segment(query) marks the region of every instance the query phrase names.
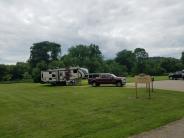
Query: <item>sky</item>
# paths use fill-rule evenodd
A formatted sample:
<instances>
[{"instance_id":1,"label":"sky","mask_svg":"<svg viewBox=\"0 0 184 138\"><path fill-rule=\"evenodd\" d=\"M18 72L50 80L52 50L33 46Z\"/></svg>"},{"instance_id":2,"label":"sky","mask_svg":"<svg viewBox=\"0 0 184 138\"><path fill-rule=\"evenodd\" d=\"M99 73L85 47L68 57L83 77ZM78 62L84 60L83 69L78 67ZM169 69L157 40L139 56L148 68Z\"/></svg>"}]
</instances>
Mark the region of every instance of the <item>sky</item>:
<instances>
[{"instance_id":1,"label":"sky","mask_svg":"<svg viewBox=\"0 0 184 138\"><path fill-rule=\"evenodd\" d=\"M62 54L66 54L69 47L79 44L89 44L93 43L99 45L100 48L105 58L114 58L118 52L124 49L133 50L138 47L146 49L150 56L160 56L180 58L181 56L181 52L184 51L184 0L0 0L0 64L14 64L18 61L23 62L27 61L30 55L30 48L34 42L49 41L58 43L62 45Z\"/></svg>"}]
</instances>

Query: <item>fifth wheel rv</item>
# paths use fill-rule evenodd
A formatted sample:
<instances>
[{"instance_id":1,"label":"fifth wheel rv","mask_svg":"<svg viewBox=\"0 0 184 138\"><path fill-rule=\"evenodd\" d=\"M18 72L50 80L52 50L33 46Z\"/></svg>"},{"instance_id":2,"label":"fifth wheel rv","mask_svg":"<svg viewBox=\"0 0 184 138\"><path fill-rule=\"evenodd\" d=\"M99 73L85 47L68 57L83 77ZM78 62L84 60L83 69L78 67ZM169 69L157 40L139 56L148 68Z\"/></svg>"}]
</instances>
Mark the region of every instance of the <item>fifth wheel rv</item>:
<instances>
[{"instance_id":1,"label":"fifth wheel rv","mask_svg":"<svg viewBox=\"0 0 184 138\"><path fill-rule=\"evenodd\" d=\"M88 69L84 68L75 67L72 67L68 68L52 69L45 71L41 71L41 81L44 83L49 83L55 85L78 85L76 84L80 83L81 79L86 78L87 78L88 74Z\"/></svg>"}]
</instances>

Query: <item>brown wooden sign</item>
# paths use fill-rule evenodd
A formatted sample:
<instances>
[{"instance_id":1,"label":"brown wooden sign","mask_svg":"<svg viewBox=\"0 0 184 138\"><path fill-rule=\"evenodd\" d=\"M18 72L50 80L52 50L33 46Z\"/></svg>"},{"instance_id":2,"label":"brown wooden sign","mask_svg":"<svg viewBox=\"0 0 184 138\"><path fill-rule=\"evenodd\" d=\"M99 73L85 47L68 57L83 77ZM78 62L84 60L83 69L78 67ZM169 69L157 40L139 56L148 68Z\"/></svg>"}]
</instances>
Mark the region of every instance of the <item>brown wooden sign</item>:
<instances>
[{"instance_id":1,"label":"brown wooden sign","mask_svg":"<svg viewBox=\"0 0 184 138\"><path fill-rule=\"evenodd\" d=\"M146 91L150 92L149 93L149 98L151 98L151 93L150 93L152 89L152 93L153 91L153 84L154 78L148 75L141 74L136 76L135 77L135 82L136 94L136 98L138 98L137 90L138 86L139 83L144 84L146 84Z\"/></svg>"}]
</instances>

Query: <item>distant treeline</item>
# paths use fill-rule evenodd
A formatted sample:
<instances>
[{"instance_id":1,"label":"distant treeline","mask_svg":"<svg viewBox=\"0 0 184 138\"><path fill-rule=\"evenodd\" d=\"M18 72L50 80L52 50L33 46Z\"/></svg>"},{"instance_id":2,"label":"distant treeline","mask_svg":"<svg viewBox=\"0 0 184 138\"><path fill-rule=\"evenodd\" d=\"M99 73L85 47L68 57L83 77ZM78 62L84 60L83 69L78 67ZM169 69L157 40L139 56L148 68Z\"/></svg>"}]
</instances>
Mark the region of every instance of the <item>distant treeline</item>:
<instances>
[{"instance_id":1,"label":"distant treeline","mask_svg":"<svg viewBox=\"0 0 184 138\"><path fill-rule=\"evenodd\" d=\"M33 79L35 83L40 81L40 74L41 70L45 70L50 69L74 66L84 67L89 69L89 72L108 72L113 73L120 76L135 75L135 74L144 73L152 75L162 75L166 74L170 72L175 72L175 71L184 69L184 52L181 51L181 59L178 59L170 57L169 58L163 57L150 57L146 50L142 48L137 48L133 51L127 50L123 50L117 53L115 58L106 60L103 55L98 46L94 44L88 45L77 45L72 47L68 49L68 54L61 56L61 45L53 42L43 41L45 42L35 43L30 49L30 57L26 63L19 62L15 65L6 65L0 64L0 81L7 81L24 80Z\"/></svg>"}]
</instances>

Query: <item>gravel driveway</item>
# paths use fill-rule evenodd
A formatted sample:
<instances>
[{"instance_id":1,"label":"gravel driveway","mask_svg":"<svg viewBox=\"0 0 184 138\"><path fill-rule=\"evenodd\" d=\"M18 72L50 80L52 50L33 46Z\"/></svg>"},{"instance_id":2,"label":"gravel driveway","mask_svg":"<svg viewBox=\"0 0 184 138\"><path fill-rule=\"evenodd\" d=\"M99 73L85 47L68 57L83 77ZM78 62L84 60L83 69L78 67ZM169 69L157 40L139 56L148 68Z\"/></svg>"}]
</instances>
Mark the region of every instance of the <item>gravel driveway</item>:
<instances>
[{"instance_id":1,"label":"gravel driveway","mask_svg":"<svg viewBox=\"0 0 184 138\"><path fill-rule=\"evenodd\" d=\"M154 84L154 88L158 89L171 90L184 92L184 80L166 80L162 81L155 81ZM127 87L132 87L132 88L136 85L133 83L127 83ZM145 87L145 86L144 84L140 84L137 86L141 87Z\"/></svg>"}]
</instances>

